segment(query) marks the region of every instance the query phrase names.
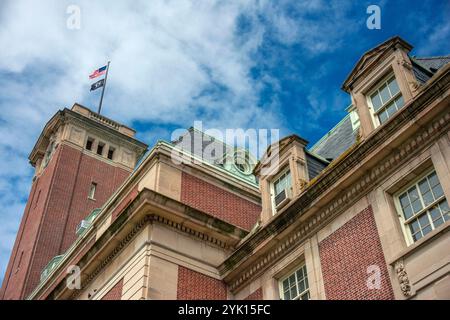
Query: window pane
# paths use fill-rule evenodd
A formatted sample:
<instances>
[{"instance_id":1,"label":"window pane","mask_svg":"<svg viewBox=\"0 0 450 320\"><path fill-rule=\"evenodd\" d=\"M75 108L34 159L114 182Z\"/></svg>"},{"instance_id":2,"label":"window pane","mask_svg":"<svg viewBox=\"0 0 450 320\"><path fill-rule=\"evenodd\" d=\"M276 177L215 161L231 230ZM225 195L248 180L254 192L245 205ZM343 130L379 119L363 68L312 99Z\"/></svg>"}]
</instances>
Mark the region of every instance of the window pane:
<instances>
[{"instance_id":1,"label":"window pane","mask_svg":"<svg viewBox=\"0 0 450 320\"><path fill-rule=\"evenodd\" d=\"M290 291L291 299L295 298L297 295L298 295L296 286L295 286L291 288L291 293Z\"/></svg>"},{"instance_id":2,"label":"window pane","mask_svg":"<svg viewBox=\"0 0 450 320\"><path fill-rule=\"evenodd\" d=\"M419 219L419 222L422 229L422 230L430 224L430 222L427 214L422 215Z\"/></svg>"},{"instance_id":3,"label":"window pane","mask_svg":"<svg viewBox=\"0 0 450 320\"><path fill-rule=\"evenodd\" d=\"M418 192L416 187L415 186L408 190L408 192L409 196L413 210L416 214L417 213L421 210L422 210L422 204L419 197Z\"/></svg>"},{"instance_id":4,"label":"window pane","mask_svg":"<svg viewBox=\"0 0 450 320\"><path fill-rule=\"evenodd\" d=\"M431 192L428 192L422 195L425 205L427 206L433 202L434 201L433 196Z\"/></svg>"},{"instance_id":5,"label":"window pane","mask_svg":"<svg viewBox=\"0 0 450 320\"><path fill-rule=\"evenodd\" d=\"M408 207L403 208L403 211L405 220L407 220L413 216L413 212L411 206L406 206Z\"/></svg>"},{"instance_id":6,"label":"window pane","mask_svg":"<svg viewBox=\"0 0 450 320\"><path fill-rule=\"evenodd\" d=\"M402 208L410 205L409 199L408 198L407 193L405 193L401 195L400 194L399 198Z\"/></svg>"},{"instance_id":7,"label":"window pane","mask_svg":"<svg viewBox=\"0 0 450 320\"><path fill-rule=\"evenodd\" d=\"M438 204L440 208L445 221L449 220L450 218L450 211L447 200L445 200Z\"/></svg>"},{"instance_id":8,"label":"window pane","mask_svg":"<svg viewBox=\"0 0 450 320\"><path fill-rule=\"evenodd\" d=\"M443 214L446 213L448 213L450 210L450 208L449 208L447 200L445 200L439 203L439 205L441 210Z\"/></svg>"},{"instance_id":9,"label":"window pane","mask_svg":"<svg viewBox=\"0 0 450 320\"><path fill-rule=\"evenodd\" d=\"M430 191L430 189L427 179L424 179L419 182L419 188L422 194L426 193Z\"/></svg>"},{"instance_id":10,"label":"window pane","mask_svg":"<svg viewBox=\"0 0 450 320\"><path fill-rule=\"evenodd\" d=\"M417 213L421 211L423 207L422 206L420 199L417 200L413 202L412 201L412 206L414 213Z\"/></svg>"},{"instance_id":11,"label":"window pane","mask_svg":"<svg viewBox=\"0 0 450 320\"><path fill-rule=\"evenodd\" d=\"M432 229L430 225L422 229L422 233L424 237L426 234L427 234L432 231Z\"/></svg>"},{"instance_id":12,"label":"window pane","mask_svg":"<svg viewBox=\"0 0 450 320\"><path fill-rule=\"evenodd\" d=\"M302 280L304 276L303 273L303 268L300 268L297 272L297 278L300 282L301 278Z\"/></svg>"},{"instance_id":13,"label":"window pane","mask_svg":"<svg viewBox=\"0 0 450 320\"><path fill-rule=\"evenodd\" d=\"M402 96L399 96L399 97L395 99L395 102L397 106L397 109L400 109L404 104L404 100Z\"/></svg>"},{"instance_id":14,"label":"window pane","mask_svg":"<svg viewBox=\"0 0 450 320\"><path fill-rule=\"evenodd\" d=\"M441 225L441 224L445 221L441 218L438 219L433 221L434 228L436 228Z\"/></svg>"},{"instance_id":15,"label":"window pane","mask_svg":"<svg viewBox=\"0 0 450 320\"><path fill-rule=\"evenodd\" d=\"M422 236L420 232L419 233L413 234L412 237L414 241L418 241Z\"/></svg>"},{"instance_id":16,"label":"window pane","mask_svg":"<svg viewBox=\"0 0 450 320\"><path fill-rule=\"evenodd\" d=\"M378 96L378 92L377 92L371 96L371 99L373 107L375 112L379 110L379 109L382 105L382 103L379 94Z\"/></svg>"},{"instance_id":17,"label":"window pane","mask_svg":"<svg viewBox=\"0 0 450 320\"><path fill-rule=\"evenodd\" d=\"M410 226L411 233L415 234L416 233L420 231L420 229L419 224L417 220L413 221L409 226Z\"/></svg>"},{"instance_id":18,"label":"window pane","mask_svg":"<svg viewBox=\"0 0 450 320\"><path fill-rule=\"evenodd\" d=\"M283 290L284 292L288 291L289 287L288 279L287 279L282 282Z\"/></svg>"},{"instance_id":19,"label":"window pane","mask_svg":"<svg viewBox=\"0 0 450 320\"><path fill-rule=\"evenodd\" d=\"M383 111L378 115L379 119L379 120L381 124L385 123L388 118L387 112L385 111Z\"/></svg>"},{"instance_id":20,"label":"window pane","mask_svg":"<svg viewBox=\"0 0 450 320\"><path fill-rule=\"evenodd\" d=\"M428 177L431 187L433 187L439 184L439 181L435 172L431 173Z\"/></svg>"},{"instance_id":21,"label":"window pane","mask_svg":"<svg viewBox=\"0 0 450 320\"><path fill-rule=\"evenodd\" d=\"M389 83L388 85L390 90L391 94L394 95L400 91L397 83L395 79L396 78L392 78Z\"/></svg>"},{"instance_id":22,"label":"window pane","mask_svg":"<svg viewBox=\"0 0 450 320\"><path fill-rule=\"evenodd\" d=\"M441 217L441 214L439 208L436 206L435 206L429 211L430 213L430 217L431 215L432 220L435 220Z\"/></svg>"},{"instance_id":23,"label":"window pane","mask_svg":"<svg viewBox=\"0 0 450 320\"><path fill-rule=\"evenodd\" d=\"M388 89L386 85L384 85L379 89L380 93L380 94L383 104L387 102L391 97L389 93Z\"/></svg>"},{"instance_id":24,"label":"window pane","mask_svg":"<svg viewBox=\"0 0 450 320\"><path fill-rule=\"evenodd\" d=\"M295 274L294 274L290 276L289 279L289 284L290 286L295 285Z\"/></svg>"},{"instance_id":25,"label":"window pane","mask_svg":"<svg viewBox=\"0 0 450 320\"><path fill-rule=\"evenodd\" d=\"M440 184L437 185L432 188L432 189L435 199L437 199L441 197L442 195L443 197L443 191L440 185Z\"/></svg>"},{"instance_id":26,"label":"window pane","mask_svg":"<svg viewBox=\"0 0 450 320\"><path fill-rule=\"evenodd\" d=\"M291 298L289 289L288 291L284 292L284 299L286 300L290 300Z\"/></svg>"},{"instance_id":27,"label":"window pane","mask_svg":"<svg viewBox=\"0 0 450 320\"><path fill-rule=\"evenodd\" d=\"M419 200L419 196L417 190L418 189L414 186L408 190L408 192L411 203L417 200Z\"/></svg>"},{"instance_id":28,"label":"window pane","mask_svg":"<svg viewBox=\"0 0 450 320\"><path fill-rule=\"evenodd\" d=\"M299 293L303 292L306 289L304 281L300 281L299 286Z\"/></svg>"},{"instance_id":29,"label":"window pane","mask_svg":"<svg viewBox=\"0 0 450 320\"><path fill-rule=\"evenodd\" d=\"M394 102L391 102L387 107L386 109L389 117L391 117L397 110L395 105Z\"/></svg>"}]
</instances>

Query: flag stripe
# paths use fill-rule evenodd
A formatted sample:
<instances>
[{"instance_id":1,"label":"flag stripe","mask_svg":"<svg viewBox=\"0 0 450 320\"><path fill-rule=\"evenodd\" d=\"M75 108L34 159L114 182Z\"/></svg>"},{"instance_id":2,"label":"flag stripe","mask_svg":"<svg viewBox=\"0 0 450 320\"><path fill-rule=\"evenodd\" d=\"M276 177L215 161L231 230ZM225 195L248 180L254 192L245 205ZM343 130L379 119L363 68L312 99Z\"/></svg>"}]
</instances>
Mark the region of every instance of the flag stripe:
<instances>
[{"instance_id":1,"label":"flag stripe","mask_svg":"<svg viewBox=\"0 0 450 320\"><path fill-rule=\"evenodd\" d=\"M102 67L98 69L97 69L90 75L89 76L90 79L93 79L99 76L104 74L106 71L107 67L106 65Z\"/></svg>"}]
</instances>

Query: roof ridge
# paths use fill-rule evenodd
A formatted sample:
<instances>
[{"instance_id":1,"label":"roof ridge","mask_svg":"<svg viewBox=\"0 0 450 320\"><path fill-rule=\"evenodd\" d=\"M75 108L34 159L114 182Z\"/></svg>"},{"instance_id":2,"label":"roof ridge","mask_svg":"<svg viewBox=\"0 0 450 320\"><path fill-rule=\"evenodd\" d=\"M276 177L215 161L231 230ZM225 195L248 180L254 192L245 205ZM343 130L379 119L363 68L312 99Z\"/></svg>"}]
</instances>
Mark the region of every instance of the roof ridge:
<instances>
[{"instance_id":1,"label":"roof ridge","mask_svg":"<svg viewBox=\"0 0 450 320\"><path fill-rule=\"evenodd\" d=\"M437 59L450 58L450 54L446 55L440 56L438 56L422 57L412 56L414 59L419 60L430 60Z\"/></svg>"}]
</instances>

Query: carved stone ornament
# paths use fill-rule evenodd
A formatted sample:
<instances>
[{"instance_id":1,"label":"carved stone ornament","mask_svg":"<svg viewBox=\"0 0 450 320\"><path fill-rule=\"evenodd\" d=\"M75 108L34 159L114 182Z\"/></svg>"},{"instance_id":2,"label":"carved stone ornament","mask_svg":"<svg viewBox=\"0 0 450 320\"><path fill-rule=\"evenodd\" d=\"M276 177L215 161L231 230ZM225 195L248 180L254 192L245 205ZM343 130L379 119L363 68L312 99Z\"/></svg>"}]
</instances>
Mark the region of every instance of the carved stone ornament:
<instances>
[{"instance_id":1,"label":"carved stone ornament","mask_svg":"<svg viewBox=\"0 0 450 320\"><path fill-rule=\"evenodd\" d=\"M409 70L412 70L413 68L412 64L408 61L404 59L403 59L398 63Z\"/></svg>"},{"instance_id":2,"label":"carved stone ornament","mask_svg":"<svg viewBox=\"0 0 450 320\"><path fill-rule=\"evenodd\" d=\"M406 271L403 261L400 260L395 263L395 269L400 286L402 292L405 297L407 297L411 296L411 287L407 272Z\"/></svg>"}]
</instances>

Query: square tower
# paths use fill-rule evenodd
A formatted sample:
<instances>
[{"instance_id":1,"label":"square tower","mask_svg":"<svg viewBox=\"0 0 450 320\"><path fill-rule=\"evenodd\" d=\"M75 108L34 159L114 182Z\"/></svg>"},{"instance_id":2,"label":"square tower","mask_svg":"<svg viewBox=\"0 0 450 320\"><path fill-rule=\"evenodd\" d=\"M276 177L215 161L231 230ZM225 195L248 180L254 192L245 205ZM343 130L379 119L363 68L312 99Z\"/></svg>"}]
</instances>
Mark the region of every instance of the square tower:
<instances>
[{"instance_id":1,"label":"square tower","mask_svg":"<svg viewBox=\"0 0 450 320\"><path fill-rule=\"evenodd\" d=\"M93 209L101 207L128 177L139 160L147 150L147 145L133 138L136 132L132 129L96 113L76 103L71 109L60 110L48 121L38 139L29 157L30 163L35 169L31 189L0 292L0 299L25 299L39 283L42 270L52 258L65 252L77 238L76 229L78 225Z\"/></svg>"}]
</instances>

